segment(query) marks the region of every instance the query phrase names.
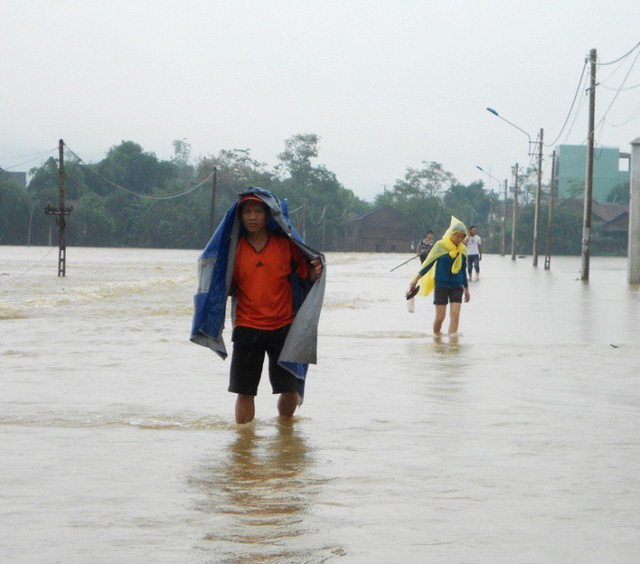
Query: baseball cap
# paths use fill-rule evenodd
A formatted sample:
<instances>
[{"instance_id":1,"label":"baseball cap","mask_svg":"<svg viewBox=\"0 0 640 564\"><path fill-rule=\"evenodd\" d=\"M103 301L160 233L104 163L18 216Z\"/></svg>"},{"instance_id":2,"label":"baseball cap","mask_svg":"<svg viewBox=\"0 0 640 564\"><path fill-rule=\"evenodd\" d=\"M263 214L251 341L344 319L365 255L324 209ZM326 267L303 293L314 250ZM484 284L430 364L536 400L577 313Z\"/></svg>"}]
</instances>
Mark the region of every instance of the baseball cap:
<instances>
[{"instance_id":1,"label":"baseball cap","mask_svg":"<svg viewBox=\"0 0 640 564\"><path fill-rule=\"evenodd\" d=\"M264 205L264 201L258 197L252 194L249 194L244 196L240 199L239 204L241 205L248 201L256 201Z\"/></svg>"}]
</instances>

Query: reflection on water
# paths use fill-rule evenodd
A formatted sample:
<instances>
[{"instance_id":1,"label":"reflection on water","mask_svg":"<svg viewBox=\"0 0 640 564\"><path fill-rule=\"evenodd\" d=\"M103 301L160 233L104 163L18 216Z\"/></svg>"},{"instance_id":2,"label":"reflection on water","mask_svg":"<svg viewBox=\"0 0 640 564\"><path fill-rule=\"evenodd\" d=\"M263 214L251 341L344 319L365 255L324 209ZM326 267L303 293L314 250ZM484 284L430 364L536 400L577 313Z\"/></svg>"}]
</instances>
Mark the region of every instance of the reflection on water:
<instances>
[{"instance_id":1,"label":"reflection on water","mask_svg":"<svg viewBox=\"0 0 640 564\"><path fill-rule=\"evenodd\" d=\"M310 554L308 543L296 543L295 539L310 532L305 519L321 486L320 480L314 479L311 471L312 461L306 442L294 421L276 420L275 424L267 429L254 423L238 427L234 438L223 455L221 463L203 464L189 481L204 497L198 505L198 511L213 514L215 526L205 533L198 549L206 553L216 552L215 562L323 562L327 557L322 555L326 548ZM220 452L214 458L220 459Z\"/></svg>"}]
</instances>

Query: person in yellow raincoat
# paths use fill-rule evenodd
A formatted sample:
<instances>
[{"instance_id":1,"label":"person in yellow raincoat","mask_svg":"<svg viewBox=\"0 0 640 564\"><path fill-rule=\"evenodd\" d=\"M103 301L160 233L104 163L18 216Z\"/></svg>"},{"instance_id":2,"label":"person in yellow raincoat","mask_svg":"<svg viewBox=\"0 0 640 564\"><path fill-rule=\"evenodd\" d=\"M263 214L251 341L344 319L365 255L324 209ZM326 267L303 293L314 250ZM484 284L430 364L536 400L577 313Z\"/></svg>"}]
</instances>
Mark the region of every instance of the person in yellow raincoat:
<instances>
[{"instance_id":1,"label":"person in yellow raincoat","mask_svg":"<svg viewBox=\"0 0 640 564\"><path fill-rule=\"evenodd\" d=\"M427 296L434 290L434 302L436 309L436 315L433 325L434 334L439 335L446 316L446 305L450 303L449 335L457 333L463 295L465 302L470 302L470 293L468 288L467 269L467 251L463 242L468 234L465 224L452 216L450 226L441 239L436 242L416 275L411 281L407 292L408 296L415 293L416 286L420 285L419 295Z\"/></svg>"}]
</instances>

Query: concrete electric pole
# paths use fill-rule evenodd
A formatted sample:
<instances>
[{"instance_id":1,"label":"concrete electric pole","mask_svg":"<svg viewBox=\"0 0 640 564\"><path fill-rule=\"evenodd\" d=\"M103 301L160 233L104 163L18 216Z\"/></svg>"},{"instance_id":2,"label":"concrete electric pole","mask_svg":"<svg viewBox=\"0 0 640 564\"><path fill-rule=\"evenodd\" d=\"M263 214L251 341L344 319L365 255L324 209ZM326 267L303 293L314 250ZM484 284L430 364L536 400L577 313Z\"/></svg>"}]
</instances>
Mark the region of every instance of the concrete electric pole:
<instances>
[{"instance_id":1,"label":"concrete electric pole","mask_svg":"<svg viewBox=\"0 0 640 564\"><path fill-rule=\"evenodd\" d=\"M541 193L542 171L542 159L543 137L544 131L541 127L539 135L538 158L537 185L535 206L534 219L533 248L533 266L538 266L538 241L539 227L540 211Z\"/></svg>"},{"instance_id":2,"label":"concrete electric pole","mask_svg":"<svg viewBox=\"0 0 640 564\"><path fill-rule=\"evenodd\" d=\"M58 265L58 276L66 277L66 224L65 215L69 215L72 211L72 207L64 208L65 198L65 181L64 158L64 142L61 138L59 141L59 170L58 179L59 201L58 208L52 208L48 203L45 209L45 214L55 216L58 227L58 244L59 248Z\"/></svg>"},{"instance_id":3,"label":"concrete electric pole","mask_svg":"<svg viewBox=\"0 0 640 564\"><path fill-rule=\"evenodd\" d=\"M592 210L593 180L594 135L595 102L596 84L596 63L597 53L596 49L591 49L590 54L590 72L589 121L586 166L583 223L581 275L581 280L589 280L591 228Z\"/></svg>"},{"instance_id":4,"label":"concrete electric pole","mask_svg":"<svg viewBox=\"0 0 640 564\"><path fill-rule=\"evenodd\" d=\"M512 236L511 255L511 259L515 261L516 259L516 242L517 238L516 234L517 228L517 221L518 199L519 186L518 169L518 164L516 162L514 172L515 181L514 188L513 215L512 220Z\"/></svg>"},{"instance_id":5,"label":"concrete electric pole","mask_svg":"<svg viewBox=\"0 0 640 564\"><path fill-rule=\"evenodd\" d=\"M550 197L548 207L548 214L547 229L545 249L545 256L544 269L546 270L550 269L551 247L552 249L553 229L554 210L555 202L556 158L556 152L553 150L552 157L552 168L550 188Z\"/></svg>"}]
</instances>

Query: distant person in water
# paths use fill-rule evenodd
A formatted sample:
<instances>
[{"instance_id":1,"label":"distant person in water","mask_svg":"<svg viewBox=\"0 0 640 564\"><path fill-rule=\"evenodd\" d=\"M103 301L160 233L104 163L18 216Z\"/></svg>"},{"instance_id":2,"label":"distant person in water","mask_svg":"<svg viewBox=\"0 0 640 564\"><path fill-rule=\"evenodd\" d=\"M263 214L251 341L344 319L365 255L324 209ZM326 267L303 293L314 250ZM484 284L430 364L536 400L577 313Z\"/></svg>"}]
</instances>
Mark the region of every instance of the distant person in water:
<instances>
[{"instance_id":1,"label":"distant person in water","mask_svg":"<svg viewBox=\"0 0 640 564\"><path fill-rule=\"evenodd\" d=\"M474 268L476 272L476 278L479 279L480 275L480 262L482 259L482 240L480 236L476 234L476 226L472 225L469 229L469 234L465 241L468 253L468 277L470 281L473 278L472 273Z\"/></svg>"},{"instance_id":2,"label":"distant person in water","mask_svg":"<svg viewBox=\"0 0 640 564\"><path fill-rule=\"evenodd\" d=\"M466 226L452 215L450 226L442 238L436 242L423 264L420 270L411 281L407 293L407 297L415 293L415 289L420 283L420 295L427 296L434 290L434 302L436 309L436 314L433 326L434 335L440 335L446 315L447 305L450 304L450 316L448 333L452 335L457 333L463 295L465 303L470 301L470 295L467 278L466 263L467 250L463 242L468 234Z\"/></svg>"},{"instance_id":3,"label":"distant person in water","mask_svg":"<svg viewBox=\"0 0 640 564\"><path fill-rule=\"evenodd\" d=\"M433 231L429 230L426 235L418 244L416 248L416 253L420 258L420 262L423 263L427 257L432 248L434 243L433 239L434 235Z\"/></svg>"}]
</instances>

